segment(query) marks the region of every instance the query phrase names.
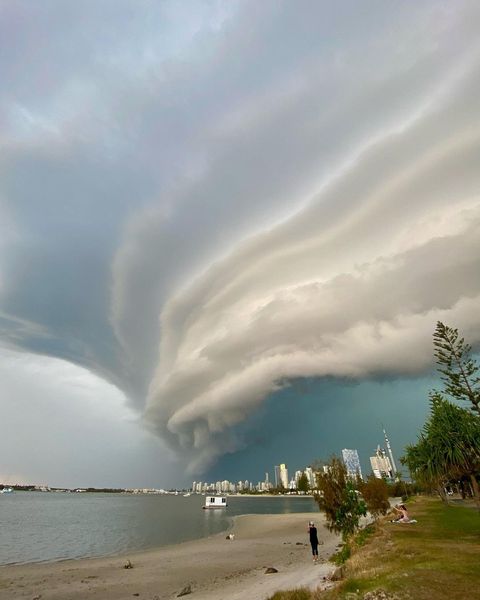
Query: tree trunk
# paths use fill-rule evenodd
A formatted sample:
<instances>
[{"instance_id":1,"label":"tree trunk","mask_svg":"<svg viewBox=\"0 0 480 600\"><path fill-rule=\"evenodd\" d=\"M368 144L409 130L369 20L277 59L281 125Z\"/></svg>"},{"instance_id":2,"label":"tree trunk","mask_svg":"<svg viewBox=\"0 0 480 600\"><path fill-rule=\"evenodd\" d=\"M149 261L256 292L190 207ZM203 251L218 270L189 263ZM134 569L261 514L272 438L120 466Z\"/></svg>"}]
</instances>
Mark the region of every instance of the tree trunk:
<instances>
[{"instance_id":1,"label":"tree trunk","mask_svg":"<svg viewBox=\"0 0 480 600\"><path fill-rule=\"evenodd\" d=\"M439 494L441 499L444 503L448 505L449 504L448 499L448 497L443 486L443 484L439 484L437 487L437 490Z\"/></svg>"},{"instance_id":2,"label":"tree trunk","mask_svg":"<svg viewBox=\"0 0 480 600\"><path fill-rule=\"evenodd\" d=\"M473 491L474 500L478 510L480 511L480 491L478 482L476 478L475 474L471 474L470 477L472 487Z\"/></svg>"}]
</instances>

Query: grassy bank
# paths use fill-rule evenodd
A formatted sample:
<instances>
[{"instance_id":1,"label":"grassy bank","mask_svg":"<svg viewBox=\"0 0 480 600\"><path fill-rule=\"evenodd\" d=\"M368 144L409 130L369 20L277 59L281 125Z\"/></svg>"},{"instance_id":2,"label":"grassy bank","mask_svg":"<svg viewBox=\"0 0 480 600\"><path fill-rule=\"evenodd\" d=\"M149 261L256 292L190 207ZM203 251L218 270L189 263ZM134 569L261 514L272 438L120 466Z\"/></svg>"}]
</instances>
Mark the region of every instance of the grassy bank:
<instances>
[{"instance_id":1,"label":"grassy bank","mask_svg":"<svg viewBox=\"0 0 480 600\"><path fill-rule=\"evenodd\" d=\"M271 600L331 600L343 598L374 598L379 597L422 600L451 600L480 599L480 514L475 510L461 506L444 506L438 499L421 497L411 501L409 512L419 523L411 525L392 524L384 520L363 546L358 547L346 564L346 578L334 589L323 592L311 592L302 589L274 595ZM387 592L386 596L374 594L377 589Z\"/></svg>"}]
</instances>

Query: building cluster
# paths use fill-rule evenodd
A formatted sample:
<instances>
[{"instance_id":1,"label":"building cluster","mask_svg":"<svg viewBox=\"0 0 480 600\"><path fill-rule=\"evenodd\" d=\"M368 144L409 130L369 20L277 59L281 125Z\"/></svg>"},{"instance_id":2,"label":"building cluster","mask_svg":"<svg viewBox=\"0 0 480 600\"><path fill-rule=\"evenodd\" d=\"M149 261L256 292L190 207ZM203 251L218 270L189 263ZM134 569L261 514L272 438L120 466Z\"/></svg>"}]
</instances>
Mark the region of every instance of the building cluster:
<instances>
[{"instance_id":1,"label":"building cluster","mask_svg":"<svg viewBox=\"0 0 480 600\"><path fill-rule=\"evenodd\" d=\"M289 478L288 469L286 464L282 463L274 466L274 481L270 481L268 472L265 473L265 479L256 483L248 480L235 482L237 483L226 480L209 483L200 481L193 481L191 490L195 493L228 493L232 494L237 493L260 492L268 492L274 489L283 489L289 491L296 490L301 476L305 473L310 488L313 489L316 487L315 473L312 467L307 467L303 470L297 470L292 478Z\"/></svg>"},{"instance_id":2,"label":"building cluster","mask_svg":"<svg viewBox=\"0 0 480 600\"><path fill-rule=\"evenodd\" d=\"M278 490L293 491L298 489L300 478L305 474L309 489L313 490L317 487L316 478L316 472L310 465L302 470L297 470L293 476L289 477L288 467L284 462L274 466L274 480L270 481L268 471L265 475L265 479L256 483L247 480L234 483L227 480L211 483L194 481L191 488L193 493L229 493L229 494L253 492L257 493L268 492L274 489ZM375 477L393 481L397 476L397 471L390 443L384 429L386 449L382 448L378 445L374 455L370 457L370 464ZM342 449L342 457L348 476L352 479L363 478L359 456L357 449ZM324 471L328 471L328 466L323 466Z\"/></svg>"},{"instance_id":3,"label":"building cluster","mask_svg":"<svg viewBox=\"0 0 480 600\"><path fill-rule=\"evenodd\" d=\"M384 436L386 448L382 448L378 445L373 456L370 457L370 463L373 474L376 478L382 479L393 480L397 478L397 471L391 446L385 430L384 431ZM342 457L346 467L348 476L353 479L358 478L363 479L358 453L356 449L342 449Z\"/></svg>"}]
</instances>

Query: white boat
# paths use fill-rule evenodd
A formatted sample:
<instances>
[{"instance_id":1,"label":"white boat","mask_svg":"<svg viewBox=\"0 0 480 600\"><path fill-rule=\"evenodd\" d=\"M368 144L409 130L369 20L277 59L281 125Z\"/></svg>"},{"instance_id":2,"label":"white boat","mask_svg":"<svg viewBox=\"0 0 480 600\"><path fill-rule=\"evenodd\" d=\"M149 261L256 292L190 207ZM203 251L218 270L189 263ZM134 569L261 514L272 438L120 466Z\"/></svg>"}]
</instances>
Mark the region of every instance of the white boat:
<instances>
[{"instance_id":1,"label":"white boat","mask_svg":"<svg viewBox=\"0 0 480 600\"><path fill-rule=\"evenodd\" d=\"M214 496L206 496L205 500L205 504L202 509L209 509L226 508L227 506L227 499L226 497Z\"/></svg>"},{"instance_id":2,"label":"white boat","mask_svg":"<svg viewBox=\"0 0 480 600\"><path fill-rule=\"evenodd\" d=\"M184 494L183 493L183 497L188 497L192 494L188 492Z\"/></svg>"},{"instance_id":3,"label":"white boat","mask_svg":"<svg viewBox=\"0 0 480 600\"><path fill-rule=\"evenodd\" d=\"M0 489L0 493L4 494L7 493L12 493L14 492L13 488L9 487L4 487L1 491Z\"/></svg>"}]
</instances>

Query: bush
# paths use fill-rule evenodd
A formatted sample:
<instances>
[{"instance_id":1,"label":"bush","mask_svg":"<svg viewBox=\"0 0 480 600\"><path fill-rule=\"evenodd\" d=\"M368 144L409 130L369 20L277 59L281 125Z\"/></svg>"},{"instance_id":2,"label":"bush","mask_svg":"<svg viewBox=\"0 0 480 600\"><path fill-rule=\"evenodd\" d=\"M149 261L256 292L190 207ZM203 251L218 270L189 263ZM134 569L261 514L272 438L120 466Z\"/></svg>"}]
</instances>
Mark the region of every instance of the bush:
<instances>
[{"instance_id":1,"label":"bush","mask_svg":"<svg viewBox=\"0 0 480 600\"><path fill-rule=\"evenodd\" d=\"M388 512L390 505L388 500L389 496L389 490L386 482L382 479L377 478L373 475L369 475L367 481L362 484L360 490L365 501L368 511L377 519L380 514L384 515Z\"/></svg>"},{"instance_id":2,"label":"bush","mask_svg":"<svg viewBox=\"0 0 480 600\"><path fill-rule=\"evenodd\" d=\"M332 456L325 471L318 474L318 488L320 493L316 498L321 510L325 511L327 526L330 530L341 534L345 542L357 530L360 518L366 514L366 505L357 492L352 481L347 476L347 472L344 464L338 457Z\"/></svg>"}]
</instances>

